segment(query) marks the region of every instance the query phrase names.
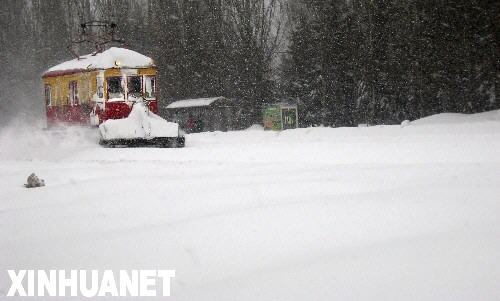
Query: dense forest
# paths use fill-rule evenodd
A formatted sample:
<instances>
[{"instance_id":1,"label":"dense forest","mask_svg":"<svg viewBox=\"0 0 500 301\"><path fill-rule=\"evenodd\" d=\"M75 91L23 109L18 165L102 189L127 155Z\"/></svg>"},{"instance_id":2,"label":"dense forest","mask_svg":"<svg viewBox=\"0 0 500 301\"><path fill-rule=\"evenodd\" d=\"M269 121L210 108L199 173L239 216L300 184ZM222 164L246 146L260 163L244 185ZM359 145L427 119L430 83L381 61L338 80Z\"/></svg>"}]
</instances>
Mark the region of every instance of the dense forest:
<instances>
[{"instance_id":1,"label":"dense forest","mask_svg":"<svg viewBox=\"0 0 500 301\"><path fill-rule=\"evenodd\" d=\"M260 121L261 107L267 103L284 100L298 102L301 125L352 126L359 124L389 124L441 112L460 112L471 113L500 108L500 2L495 0L441 1L392 0L84 0L2 0L0 7L0 59L3 69L0 75L0 124L15 118L25 119L42 118L43 108L40 75L53 64L72 58L66 48L71 41L78 38L79 23L91 20L111 20L118 25L118 34L127 41L127 47L152 57L159 68L159 97L162 107L177 99L208 96L225 96L233 99L239 109L241 128Z\"/></svg>"},{"instance_id":2,"label":"dense forest","mask_svg":"<svg viewBox=\"0 0 500 301\"><path fill-rule=\"evenodd\" d=\"M289 54L284 65L284 78L286 95L299 99L302 109L302 121L306 124L323 124L337 126L347 126L362 123L374 124L398 122L442 112L458 112L471 113L498 108L499 104L495 97L499 95L500 83L500 27L499 2L482 0L413 1L409 0L384 1L360 0L338 1L309 1L303 0L292 15L293 25Z\"/></svg>"}]
</instances>

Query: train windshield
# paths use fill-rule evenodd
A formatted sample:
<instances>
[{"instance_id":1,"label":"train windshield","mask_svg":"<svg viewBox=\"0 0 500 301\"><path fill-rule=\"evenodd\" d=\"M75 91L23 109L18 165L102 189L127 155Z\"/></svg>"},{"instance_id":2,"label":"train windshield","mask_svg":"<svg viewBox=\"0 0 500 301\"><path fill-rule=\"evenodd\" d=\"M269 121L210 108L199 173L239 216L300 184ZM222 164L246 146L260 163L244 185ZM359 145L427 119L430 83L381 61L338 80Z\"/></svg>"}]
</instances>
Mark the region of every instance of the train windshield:
<instances>
[{"instance_id":1,"label":"train windshield","mask_svg":"<svg viewBox=\"0 0 500 301\"><path fill-rule=\"evenodd\" d=\"M141 97L142 93L142 88L141 90L142 84L141 77L139 76L130 76L127 78L128 96L129 100L132 100Z\"/></svg>"},{"instance_id":2,"label":"train windshield","mask_svg":"<svg viewBox=\"0 0 500 301\"><path fill-rule=\"evenodd\" d=\"M150 98L154 98L155 88L155 77L153 76L145 76L145 98L152 99Z\"/></svg>"},{"instance_id":3,"label":"train windshield","mask_svg":"<svg viewBox=\"0 0 500 301\"><path fill-rule=\"evenodd\" d=\"M122 87L122 81L121 77L110 77L107 79L108 89L108 98L110 99L114 99L118 98L123 99L124 97L124 90Z\"/></svg>"}]
</instances>

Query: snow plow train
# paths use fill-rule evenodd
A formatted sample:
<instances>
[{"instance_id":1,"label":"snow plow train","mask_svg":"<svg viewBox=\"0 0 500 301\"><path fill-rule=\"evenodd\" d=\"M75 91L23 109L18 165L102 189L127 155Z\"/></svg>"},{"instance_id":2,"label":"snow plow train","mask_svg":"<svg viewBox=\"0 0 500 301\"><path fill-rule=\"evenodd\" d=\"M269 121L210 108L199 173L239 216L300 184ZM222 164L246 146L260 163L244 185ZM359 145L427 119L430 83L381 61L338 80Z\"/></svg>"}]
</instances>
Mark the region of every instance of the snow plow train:
<instances>
[{"instance_id":1,"label":"snow plow train","mask_svg":"<svg viewBox=\"0 0 500 301\"><path fill-rule=\"evenodd\" d=\"M177 123L169 122L158 116L158 101L156 95L156 75L157 69L152 59L137 52L123 48L112 47L104 51L81 56L69 61L64 62L51 68L43 74L44 92L46 108L47 124L49 128L59 125L85 125L98 127L101 135L100 144L106 147L124 146L129 147L136 146L181 147L185 146L185 139Z\"/></svg>"}]
</instances>

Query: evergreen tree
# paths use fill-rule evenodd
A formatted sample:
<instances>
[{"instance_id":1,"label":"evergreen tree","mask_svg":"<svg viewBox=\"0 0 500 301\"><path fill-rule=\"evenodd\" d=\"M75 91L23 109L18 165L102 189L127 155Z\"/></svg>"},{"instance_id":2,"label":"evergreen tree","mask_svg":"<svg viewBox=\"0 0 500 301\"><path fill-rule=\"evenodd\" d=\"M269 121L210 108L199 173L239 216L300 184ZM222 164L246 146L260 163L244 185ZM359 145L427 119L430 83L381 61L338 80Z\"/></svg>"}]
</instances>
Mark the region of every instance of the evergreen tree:
<instances>
[{"instance_id":1,"label":"evergreen tree","mask_svg":"<svg viewBox=\"0 0 500 301\"><path fill-rule=\"evenodd\" d=\"M318 33L314 31L312 21L307 15L301 14L295 28L291 34L289 50L289 55L284 59L286 60L284 74L284 78L286 90L286 94L297 101L301 109L299 111L299 121L301 126L306 126L319 125L321 122L317 111L321 106L320 90L321 82L321 67L319 59L318 44Z\"/></svg>"}]
</instances>

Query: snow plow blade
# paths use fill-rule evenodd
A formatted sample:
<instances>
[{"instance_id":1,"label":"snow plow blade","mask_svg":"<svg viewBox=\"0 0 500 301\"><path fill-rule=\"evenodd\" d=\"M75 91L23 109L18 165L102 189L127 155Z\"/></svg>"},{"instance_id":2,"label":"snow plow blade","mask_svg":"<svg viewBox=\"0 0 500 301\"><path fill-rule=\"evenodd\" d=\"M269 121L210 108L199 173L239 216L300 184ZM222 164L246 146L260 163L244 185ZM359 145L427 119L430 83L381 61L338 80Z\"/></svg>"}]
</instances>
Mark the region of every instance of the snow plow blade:
<instances>
[{"instance_id":1,"label":"snow plow blade","mask_svg":"<svg viewBox=\"0 0 500 301\"><path fill-rule=\"evenodd\" d=\"M156 137L158 138L146 139L141 138L129 139L117 139L107 140L102 139L98 142L101 146L109 148L122 147L147 147L170 148L181 148L185 146L185 137Z\"/></svg>"},{"instance_id":2,"label":"snow plow blade","mask_svg":"<svg viewBox=\"0 0 500 301\"><path fill-rule=\"evenodd\" d=\"M150 147L177 148L185 146L185 138L177 123L170 122L153 113L145 106L143 102L138 102L133 105L130 113L128 117L120 119L111 119L100 124L99 129L101 136L99 144L105 147Z\"/></svg>"}]
</instances>

